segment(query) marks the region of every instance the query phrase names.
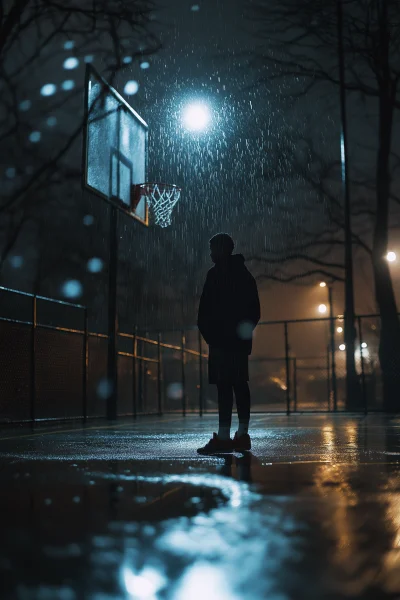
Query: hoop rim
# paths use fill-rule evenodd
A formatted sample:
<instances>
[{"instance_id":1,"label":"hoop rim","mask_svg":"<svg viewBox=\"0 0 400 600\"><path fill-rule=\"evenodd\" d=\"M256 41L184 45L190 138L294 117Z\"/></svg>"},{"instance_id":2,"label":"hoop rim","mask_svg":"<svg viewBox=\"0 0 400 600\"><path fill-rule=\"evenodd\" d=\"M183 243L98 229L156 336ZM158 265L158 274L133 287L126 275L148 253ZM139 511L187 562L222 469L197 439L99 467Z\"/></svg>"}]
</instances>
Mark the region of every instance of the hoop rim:
<instances>
[{"instance_id":1,"label":"hoop rim","mask_svg":"<svg viewBox=\"0 0 400 600\"><path fill-rule=\"evenodd\" d=\"M153 190L156 185L160 188L167 189L173 189L177 191L181 191L183 189L182 188L175 184L165 183L167 182L162 182L156 181L158 182L147 182L138 184L134 184L136 188L140 188L142 190L147 190L147 188L153 188Z\"/></svg>"}]
</instances>

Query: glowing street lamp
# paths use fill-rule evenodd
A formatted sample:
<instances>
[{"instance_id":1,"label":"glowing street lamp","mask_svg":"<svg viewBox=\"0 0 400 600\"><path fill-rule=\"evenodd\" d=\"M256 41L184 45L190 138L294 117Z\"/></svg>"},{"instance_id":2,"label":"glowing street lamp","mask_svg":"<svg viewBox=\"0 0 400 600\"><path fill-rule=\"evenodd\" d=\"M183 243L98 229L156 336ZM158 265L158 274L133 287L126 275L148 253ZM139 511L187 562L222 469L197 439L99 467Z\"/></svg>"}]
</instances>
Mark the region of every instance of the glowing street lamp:
<instances>
[{"instance_id":1,"label":"glowing street lamp","mask_svg":"<svg viewBox=\"0 0 400 600\"><path fill-rule=\"evenodd\" d=\"M194 103L186 106L183 113L183 123L186 129L190 131L202 131L206 129L211 119L209 108L206 104L202 103Z\"/></svg>"},{"instance_id":2,"label":"glowing street lamp","mask_svg":"<svg viewBox=\"0 0 400 600\"><path fill-rule=\"evenodd\" d=\"M389 251L386 256L387 261L390 262L395 262L397 258L396 253L392 251Z\"/></svg>"},{"instance_id":3,"label":"glowing street lamp","mask_svg":"<svg viewBox=\"0 0 400 600\"><path fill-rule=\"evenodd\" d=\"M342 333L343 332L343 328L339 326L338 328L337 326L337 331L338 333Z\"/></svg>"},{"instance_id":4,"label":"glowing street lamp","mask_svg":"<svg viewBox=\"0 0 400 600\"><path fill-rule=\"evenodd\" d=\"M320 282L320 284L319 284L321 288L323 288L327 286L326 282L322 281L324 282Z\"/></svg>"}]
</instances>

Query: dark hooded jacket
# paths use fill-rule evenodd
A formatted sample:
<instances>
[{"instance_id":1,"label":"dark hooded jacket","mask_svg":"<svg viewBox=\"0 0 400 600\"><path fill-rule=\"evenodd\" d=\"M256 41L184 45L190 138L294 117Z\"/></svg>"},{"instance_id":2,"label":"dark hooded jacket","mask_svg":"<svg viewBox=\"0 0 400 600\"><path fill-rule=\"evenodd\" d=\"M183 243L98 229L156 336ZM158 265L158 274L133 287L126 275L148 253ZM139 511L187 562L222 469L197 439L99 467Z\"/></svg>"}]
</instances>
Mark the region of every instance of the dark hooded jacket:
<instances>
[{"instance_id":1,"label":"dark hooded jacket","mask_svg":"<svg viewBox=\"0 0 400 600\"><path fill-rule=\"evenodd\" d=\"M260 318L260 306L257 286L254 278L245 266L245 258L240 254L230 256L227 260L217 264L209 270L200 301L198 316L198 327L206 343L213 347L241 351L251 354L252 346L252 333Z\"/></svg>"}]
</instances>

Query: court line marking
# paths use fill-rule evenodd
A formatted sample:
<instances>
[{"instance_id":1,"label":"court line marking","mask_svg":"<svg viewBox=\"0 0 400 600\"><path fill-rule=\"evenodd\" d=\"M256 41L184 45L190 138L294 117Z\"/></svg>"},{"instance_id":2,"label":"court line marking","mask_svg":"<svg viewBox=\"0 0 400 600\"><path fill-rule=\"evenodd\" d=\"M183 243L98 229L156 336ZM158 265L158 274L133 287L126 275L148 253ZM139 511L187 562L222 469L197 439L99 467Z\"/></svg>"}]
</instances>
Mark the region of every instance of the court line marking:
<instances>
[{"instance_id":1,"label":"court line marking","mask_svg":"<svg viewBox=\"0 0 400 600\"><path fill-rule=\"evenodd\" d=\"M50 431L46 431L28 434L13 436L4 437L0 437L0 442L6 440L16 440L54 434L61 433L79 432L91 430L106 429L113 429L132 426L133 425L139 425L139 423L120 423L122 424L112 425L98 426L74 428L75 429L59 429ZM158 421L151 421L154 423L162 423L176 421L176 418L166 421L167 420Z\"/></svg>"}]
</instances>

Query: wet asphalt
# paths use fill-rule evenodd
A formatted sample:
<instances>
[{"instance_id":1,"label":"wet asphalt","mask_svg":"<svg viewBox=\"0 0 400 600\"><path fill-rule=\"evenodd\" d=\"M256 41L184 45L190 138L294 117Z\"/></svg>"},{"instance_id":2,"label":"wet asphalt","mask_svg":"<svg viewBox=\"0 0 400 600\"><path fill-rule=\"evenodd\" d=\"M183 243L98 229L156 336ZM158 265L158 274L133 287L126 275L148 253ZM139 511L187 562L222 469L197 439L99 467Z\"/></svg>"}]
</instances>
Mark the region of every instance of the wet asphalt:
<instances>
[{"instance_id":1,"label":"wet asphalt","mask_svg":"<svg viewBox=\"0 0 400 600\"><path fill-rule=\"evenodd\" d=\"M400 419L379 416L323 415L287 416L254 414L251 423L252 449L251 453L201 457L195 450L206 443L216 427L216 415L147 417L124 421L42 426L34 428L3 428L0 432L0 518L2 542L0 548L1 599L76 600L81 599L212 600L371 599L387 598L400 599Z\"/></svg>"}]
</instances>

